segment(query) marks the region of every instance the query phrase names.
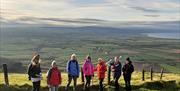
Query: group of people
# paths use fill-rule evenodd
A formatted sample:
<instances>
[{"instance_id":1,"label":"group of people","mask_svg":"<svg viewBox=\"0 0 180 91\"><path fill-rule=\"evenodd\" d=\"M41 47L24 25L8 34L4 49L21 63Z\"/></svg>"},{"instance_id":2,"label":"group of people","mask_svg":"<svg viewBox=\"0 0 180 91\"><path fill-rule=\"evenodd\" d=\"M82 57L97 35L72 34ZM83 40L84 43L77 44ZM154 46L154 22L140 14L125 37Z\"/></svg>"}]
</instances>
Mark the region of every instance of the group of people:
<instances>
[{"instance_id":1,"label":"group of people","mask_svg":"<svg viewBox=\"0 0 180 91\"><path fill-rule=\"evenodd\" d=\"M129 57L127 59L126 57L125 65L122 67L119 57L114 57L114 58L111 62L105 63L105 62L102 58L98 58L98 64L94 67L90 56L88 55L85 59L83 64L82 67L84 78L86 79L85 81L84 88L82 89L89 91L89 88L91 84L91 81L94 76L94 71L95 73L96 71L99 82L99 91L103 91L103 83L107 69L107 64L110 68L111 67L113 74L113 80L115 87L116 91L119 91L119 85L118 81L121 75L122 72L123 74L123 75L125 83L125 87L126 91L131 91L131 87L130 83L131 79L131 75L134 70L134 68L131 61ZM40 64L39 59L40 59L40 55L35 55L32 59L30 64L28 67L28 72L29 80L31 80L33 84L33 90L31 91L39 91L40 89L40 85L41 79L42 77ZM77 80L79 76L80 71L79 64L77 60L77 58L75 54L72 54L69 61L67 63L66 69L68 76L67 87L66 85L65 91L69 91L69 87L73 79L74 87L74 91L77 91ZM56 64L56 60L51 63L51 66L47 73L46 78L47 76L47 82L49 89L49 91L58 91L58 87L61 83L62 82L61 73Z\"/></svg>"}]
</instances>

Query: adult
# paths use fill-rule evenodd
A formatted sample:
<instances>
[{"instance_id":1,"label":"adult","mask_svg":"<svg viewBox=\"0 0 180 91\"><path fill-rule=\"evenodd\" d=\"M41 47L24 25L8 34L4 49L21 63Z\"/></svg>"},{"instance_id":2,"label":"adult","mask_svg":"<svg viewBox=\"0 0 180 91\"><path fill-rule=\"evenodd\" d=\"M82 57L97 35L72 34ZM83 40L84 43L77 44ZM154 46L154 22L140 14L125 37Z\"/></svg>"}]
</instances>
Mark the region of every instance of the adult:
<instances>
[{"instance_id":1,"label":"adult","mask_svg":"<svg viewBox=\"0 0 180 91\"><path fill-rule=\"evenodd\" d=\"M77 79L79 76L79 71L80 73L79 69L79 65L76 57L76 54L72 54L71 57L71 58L67 63L66 69L68 74L68 82L65 90L68 91L69 89L70 83L71 85L72 78L74 82L74 91L77 91L76 84L77 86Z\"/></svg>"},{"instance_id":2,"label":"adult","mask_svg":"<svg viewBox=\"0 0 180 91\"><path fill-rule=\"evenodd\" d=\"M83 68L84 78L85 76L86 80L84 88L85 90L89 90L90 85L92 77L93 77L94 73L94 69L93 65L91 61L91 57L88 55L84 61L82 68Z\"/></svg>"},{"instance_id":3,"label":"adult","mask_svg":"<svg viewBox=\"0 0 180 91\"><path fill-rule=\"evenodd\" d=\"M105 73L107 70L104 60L101 58L99 58L98 61L98 63L95 69L93 70L96 71L97 71L97 76L99 80L99 91L103 91L103 82L105 77Z\"/></svg>"},{"instance_id":4,"label":"adult","mask_svg":"<svg viewBox=\"0 0 180 91\"><path fill-rule=\"evenodd\" d=\"M40 87L41 77L41 69L39 59L40 59L40 55L36 55L32 57L34 58L31 59L31 62L28 67L28 72L29 80L31 80L33 85L33 87L32 91L40 91Z\"/></svg>"},{"instance_id":5,"label":"adult","mask_svg":"<svg viewBox=\"0 0 180 91\"><path fill-rule=\"evenodd\" d=\"M131 75L134 70L134 65L133 67L132 62L129 57L127 58L126 59L125 64L122 69L125 83L125 87L126 91L131 91L131 81L130 83L131 79Z\"/></svg>"},{"instance_id":6,"label":"adult","mask_svg":"<svg viewBox=\"0 0 180 91\"><path fill-rule=\"evenodd\" d=\"M121 71L122 67L121 63L119 59L119 57L114 57L114 61L111 67L112 67L113 77L113 79L115 83L115 91L119 91L119 85L118 81L121 75Z\"/></svg>"}]
</instances>

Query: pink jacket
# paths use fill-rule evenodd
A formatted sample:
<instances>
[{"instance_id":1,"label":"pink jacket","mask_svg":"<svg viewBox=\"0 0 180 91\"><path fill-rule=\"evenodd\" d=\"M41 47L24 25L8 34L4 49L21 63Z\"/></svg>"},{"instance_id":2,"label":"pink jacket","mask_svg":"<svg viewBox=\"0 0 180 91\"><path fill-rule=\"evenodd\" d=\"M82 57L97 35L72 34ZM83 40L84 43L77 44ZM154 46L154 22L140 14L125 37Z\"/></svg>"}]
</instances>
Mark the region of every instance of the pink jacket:
<instances>
[{"instance_id":1,"label":"pink jacket","mask_svg":"<svg viewBox=\"0 0 180 91\"><path fill-rule=\"evenodd\" d=\"M83 68L82 66L83 70L84 76L92 76L94 73L94 68L92 62L91 64L91 60L87 59L86 59L83 64Z\"/></svg>"}]
</instances>

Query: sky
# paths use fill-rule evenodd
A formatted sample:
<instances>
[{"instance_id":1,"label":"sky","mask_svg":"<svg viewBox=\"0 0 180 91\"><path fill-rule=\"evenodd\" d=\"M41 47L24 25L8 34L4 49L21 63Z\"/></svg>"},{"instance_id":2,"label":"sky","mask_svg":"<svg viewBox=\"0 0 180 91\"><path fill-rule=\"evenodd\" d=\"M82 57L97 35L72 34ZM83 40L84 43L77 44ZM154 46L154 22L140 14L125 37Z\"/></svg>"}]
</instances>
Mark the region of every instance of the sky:
<instances>
[{"instance_id":1,"label":"sky","mask_svg":"<svg viewBox=\"0 0 180 91\"><path fill-rule=\"evenodd\" d=\"M61 18L74 19L78 18L99 19L103 20L122 21L175 21L180 20L180 0L0 0L0 18L8 19L11 20L24 17L28 17L49 18Z\"/></svg>"}]
</instances>

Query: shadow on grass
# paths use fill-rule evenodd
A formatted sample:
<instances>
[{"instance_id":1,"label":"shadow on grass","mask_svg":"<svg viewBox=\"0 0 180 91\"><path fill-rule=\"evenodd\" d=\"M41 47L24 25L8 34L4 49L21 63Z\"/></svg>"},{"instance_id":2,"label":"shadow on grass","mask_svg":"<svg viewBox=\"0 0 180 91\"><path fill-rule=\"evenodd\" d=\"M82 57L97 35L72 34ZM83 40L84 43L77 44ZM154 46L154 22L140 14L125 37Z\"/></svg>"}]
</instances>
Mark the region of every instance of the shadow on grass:
<instances>
[{"instance_id":1,"label":"shadow on grass","mask_svg":"<svg viewBox=\"0 0 180 91\"><path fill-rule=\"evenodd\" d=\"M147 82L138 86L133 85L132 87L133 91L147 91L152 90L167 91L179 91L180 89L180 83L176 83L176 81L172 80L174 81L159 81ZM0 91L31 91L31 87L32 89L31 85L25 84L21 86L15 85L6 86L2 84L0 84ZM109 86L105 86L104 91L112 91L116 90L113 88L115 87L111 85ZM98 91L98 85L93 85L90 87L90 91ZM83 88L83 84L79 85L78 84L77 91L84 91L82 90ZM48 91L48 87L41 87L41 91ZM65 91L65 87L64 86L60 86L59 91ZM118 91L125 91L124 88L125 87L120 86L120 90ZM73 91L73 89L71 86L69 91Z\"/></svg>"},{"instance_id":2,"label":"shadow on grass","mask_svg":"<svg viewBox=\"0 0 180 91\"><path fill-rule=\"evenodd\" d=\"M180 89L179 85L180 87L180 83L176 83L176 81L174 80L170 81L159 81L147 82L139 86L133 86L133 89L138 89L142 88L150 90L154 90L165 91L179 91Z\"/></svg>"}]
</instances>

